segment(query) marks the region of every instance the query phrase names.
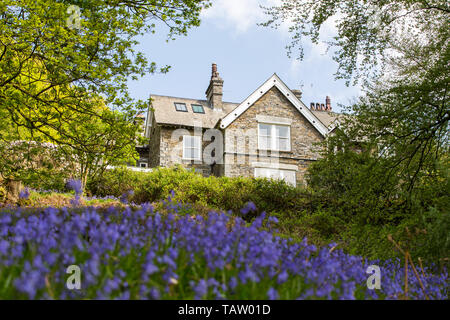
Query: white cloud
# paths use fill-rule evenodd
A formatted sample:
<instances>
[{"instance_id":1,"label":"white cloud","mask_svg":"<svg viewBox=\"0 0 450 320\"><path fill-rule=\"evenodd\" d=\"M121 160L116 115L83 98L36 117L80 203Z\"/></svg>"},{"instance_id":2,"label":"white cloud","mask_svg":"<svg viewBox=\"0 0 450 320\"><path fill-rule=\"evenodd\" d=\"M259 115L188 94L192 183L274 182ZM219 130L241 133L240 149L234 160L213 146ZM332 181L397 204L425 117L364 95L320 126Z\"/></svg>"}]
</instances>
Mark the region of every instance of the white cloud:
<instances>
[{"instance_id":1,"label":"white cloud","mask_svg":"<svg viewBox=\"0 0 450 320\"><path fill-rule=\"evenodd\" d=\"M212 7L202 12L202 19L208 20L224 28L233 28L236 33L243 33L252 27L256 27L257 23L263 22L268 19L263 10L260 6L261 5L270 7L280 2L278 0L216 0L212 2Z\"/></svg>"}]
</instances>

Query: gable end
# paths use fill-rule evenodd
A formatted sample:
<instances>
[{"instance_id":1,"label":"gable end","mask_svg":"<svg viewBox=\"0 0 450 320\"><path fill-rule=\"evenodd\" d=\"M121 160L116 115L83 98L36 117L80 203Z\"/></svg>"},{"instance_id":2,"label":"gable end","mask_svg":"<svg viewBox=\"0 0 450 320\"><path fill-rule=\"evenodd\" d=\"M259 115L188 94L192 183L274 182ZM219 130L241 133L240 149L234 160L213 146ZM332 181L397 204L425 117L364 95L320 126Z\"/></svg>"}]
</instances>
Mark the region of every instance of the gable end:
<instances>
[{"instance_id":1,"label":"gable end","mask_svg":"<svg viewBox=\"0 0 450 320\"><path fill-rule=\"evenodd\" d=\"M328 130L314 114L306 107L284 83L276 74L274 74L237 107L220 121L220 128L225 129L234 121L257 101L274 86L276 87L312 125L324 138L328 134Z\"/></svg>"}]
</instances>

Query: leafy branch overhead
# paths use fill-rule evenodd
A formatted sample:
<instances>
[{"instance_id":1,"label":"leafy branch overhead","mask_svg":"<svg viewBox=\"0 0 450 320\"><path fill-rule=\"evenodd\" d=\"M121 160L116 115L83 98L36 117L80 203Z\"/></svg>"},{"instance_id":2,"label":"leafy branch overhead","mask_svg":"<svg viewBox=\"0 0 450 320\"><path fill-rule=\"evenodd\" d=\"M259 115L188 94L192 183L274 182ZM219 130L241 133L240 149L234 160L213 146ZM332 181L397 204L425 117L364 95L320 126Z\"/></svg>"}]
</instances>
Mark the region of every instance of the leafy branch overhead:
<instances>
[{"instance_id":1,"label":"leafy branch overhead","mask_svg":"<svg viewBox=\"0 0 450 320\"><path fill-rule=\"evenodd\" d=\"M202 9L209 7L209 0L196 1L190 0L111 0L76 0L72 1L52 0L5 0L0 3L0 115L2 119L0 126L0 143L2 148L15 141L49 142L58 145L62 151L73 154L81 166L81 179L85 183L85 174L91 175L95 167L134 161L137 129L133 122L137 114L147 107L147 101L134 101L128 93L128 81L146 75L170 70L168 66L159 67L135 49L139 37L147 33L165 32L170 40L187 34L188 30L200 24L199 16ZM9 171L17 169L13 166Z\"/></svg>"},{"instance_id":2,"label":"leafy branch overhead","mask_svg":"<svg viewBox=\"0 0 450 320\"><path fill-rule=\"evenodd\" d=\"M446 35L449 20L450 6L447 0L398 0L394 1L378 0L341 0L337 1L319 0L282 0L279 6L265 7L265 12L270 18L260 25L277 28L286 23L291 37L291 43L287 46L288 54L302 59L304 54L302 44L303 38L309 38L315 43L320 42L320 35L326 23L332 22L336 30L336 34L327 42L330 48L334 48L333 57L339 66L336 74L337 78L345 79L349 84L352 78L356 81L362 77L373 76L384 62L382 58L389 54L391 49L395 49L398 39L406 35L417 40L416 35L426 31L430 25L441 26L434 30L435 36L440 37Z\"/></svg>"},{"instance_id":3,"label":"leafy branch overhead","mask_svg":"<svg viewBox=\"0 0 450 320\"><path fill-rule=\"evenodd\" d=\"M149 63L146 57L134 48L138 43L137 37L146 33L166 30L170 38L186 34L189 28L200 25L199 15L201 10L209 5L209 1L190 1L168 0L146 1L111 1L99 0L85 1L29 0L5 0L0 5L0 71L0 105L16 125L37 131L52 141L56 138L50 135L51 130L64 131L64 136L76 144L76 138L73 134L62 129L64 123L68 123L81 114L102 118L106 122L111 121L100 113L90 108L89 103L99 93L109 107L126 113L128 119L134 118L137 110L144 108L144 101L134 101L129 97L127 83L128 79L154 73L168 71L168 67L158 68L155 62ZM79 7L79 28L71 26L74 12L68 10L73 4ZM66 143L65 139L58 139L57 143ZM69 116L67 109L73 111Z\"/></svg>"},{"instance_id":4,"label":"leafy branch overhead","mask_svg":"<svg viewBox=\"0 0 450 320\"><path fill-rule=\"evenodd\" d=\"M299 49L298 57L303 58L302 39L308 38L317 43L326 23L333 22L337 32L328 45L334 49L333 58L338 63L337 78L345 79L348 85L352 80L363 84L364 95L344 110L352 117L341 118L338 128L346 134L335 135L327 141L328 146L339 146L350 141L364 141L372 165L362 168L367 177L378 171L383 173L377 180L384 184L379 186L384 191L399 195L400 190L412 195L413 191L423 185L424 180L435 179L440 166L448 159L449 87L450 46L449 41L450 7L448 1L408 0L386 1L364 0L355 1L345 0L336 1L318 0L282 0L279 6L266 8L266 12L271 18L262 25L278 27L284 22L289 25L292 40L287 53L292 54L295 47ZM330 148L325 155L333 163L335 149ZM361 194L374 189L364 183ZM358 167L359 163L351 164L355 159L348 157L348 166ZM391 190L385 190L390 183Z\"/></svg>"}]
</instances>

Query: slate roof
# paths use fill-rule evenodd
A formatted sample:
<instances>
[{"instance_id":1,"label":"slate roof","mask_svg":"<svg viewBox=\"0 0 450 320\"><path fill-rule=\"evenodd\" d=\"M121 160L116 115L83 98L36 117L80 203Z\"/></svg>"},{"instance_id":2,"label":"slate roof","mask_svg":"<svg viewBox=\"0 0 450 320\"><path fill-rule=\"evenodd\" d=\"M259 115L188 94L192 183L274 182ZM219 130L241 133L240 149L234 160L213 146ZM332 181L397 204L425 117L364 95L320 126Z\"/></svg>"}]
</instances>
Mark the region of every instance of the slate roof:
<instances>
[{"instance_id":1,"label":"slate roof","mask_svg":"<svg viewBox=\"0 0 450 320\"><path fill-rule=\"evenodd\" d=\"M190 126L189 127L200 124L204 128L214 128L218 122L240 105L239 103L223 102L223 106L222 110L213 109L209 106L209 102L204 100L158 95L153 95L152 93L151 97L154 110L154 115L156 122L161 125ZM330 129L335 121L339 116L339 114L334 112L314 110L310 110L315 117L326 127ZM181 112L176 110L175 103L185 103L187 108L188 112ZM192 105L202 105L205 112L204 114L193 112Z\"/></svg>"},{"instance_id":2,"label":"slate roof","mask_svg":"<svg viewBox=\"0 0 450 320\"><path fill-rule=\"evenodd\" d=\"M218 121L239 105L238 103L223 102L223 106L222 110L214 109L211 108L207 100L201 100L168 96L156 95L151 95L152 103L155 119L158 124L176 125L185 126L192 126L197 125L200 121L203 128L214 128ZM175 103L185 103L187 108L188 112L184 112L176 111ZM202 105L205 112L204 114L198 113L194 113L192 109L192 105Z\"/></svg>"},{"instance_id":3,"label":"slate roof","mask_svg":"<svg viewBox=\"0 0 450 320\"><path fill-rule=\"evenodd\" d=\"M334 112L324 111L320 110L311 110L311 111L322 123L324 125L328 128L330 128L330 127L333 123L339 116L339 114Z\"/></svg>"}]
</instances>

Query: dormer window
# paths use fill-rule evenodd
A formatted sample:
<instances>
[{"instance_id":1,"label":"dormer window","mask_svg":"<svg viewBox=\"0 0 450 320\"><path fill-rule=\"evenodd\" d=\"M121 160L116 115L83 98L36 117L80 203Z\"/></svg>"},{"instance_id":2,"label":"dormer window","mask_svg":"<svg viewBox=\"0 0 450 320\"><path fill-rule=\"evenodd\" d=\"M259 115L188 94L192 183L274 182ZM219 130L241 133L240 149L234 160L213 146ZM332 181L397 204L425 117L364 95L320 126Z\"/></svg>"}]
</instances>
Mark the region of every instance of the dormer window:
<instances>
[{"instance_id":1,"label":"dormer window","mask_svg":"<svg viewBox=\"0 0 450 320\"><path fill-rule=\"evenodd\" d=\"M202 105L198 105L192 104L191 107L192 105L192 109L194 113L199 113L203 114L205 113L204 109Z\"/></svg>"},{"instance_id":2,"label":"dormer window","mask_svg":"<svg viewBox=\"0 0 450 320\"><path fill-rule=\"evenodd\" d=\"M181 112L188 112L187 108L185 103L175 103L175 105L176 111Z\"/></svg>"}]
</instances>

